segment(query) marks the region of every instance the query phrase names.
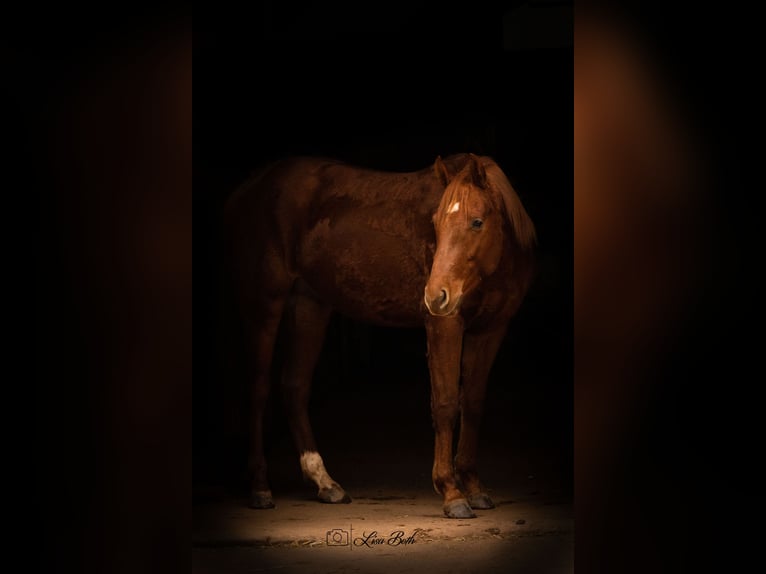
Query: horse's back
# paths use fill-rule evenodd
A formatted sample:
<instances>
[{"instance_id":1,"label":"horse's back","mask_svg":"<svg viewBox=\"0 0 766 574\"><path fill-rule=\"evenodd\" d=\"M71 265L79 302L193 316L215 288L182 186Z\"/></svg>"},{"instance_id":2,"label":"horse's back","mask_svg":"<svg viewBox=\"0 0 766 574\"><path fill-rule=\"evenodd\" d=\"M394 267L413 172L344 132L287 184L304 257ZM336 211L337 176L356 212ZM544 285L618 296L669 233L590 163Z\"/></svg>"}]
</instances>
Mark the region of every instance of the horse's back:
<instances>
[{"instance_id":1,"label":"horse's back","mask_svg":"<svg viewBox=\"0 0 766 574\"><path fill-rule=\"evenodd\" d=\"M324 301L346 314L366 320L389 324L412 324L419 321L423 287L434 248L432 216L443 190L427 168L418 172L387 172L368 169L325 158L299 157L277 161L255 175L234 193L227 206L227 224L237 244L241 259L256 273L268 277L277 272L284 272L294 279L300 277Z\"/></svg>"},{"instance_id":2,"label":"horse's back","mask_svg":"<svg viewBox=\"0 0 766 574\"><path fill-rule=\"evenodd\" d=\"M331 165L340 165L337 161L323 158L298 157L274 161L258 169L241 185L234 191L227 201L225 207L227 225L231 225L239 218L252 218L273 215L280 204L293 202L299 205L311 199L312 192L319 188L321 171Z\"/></svg>"},{"instance_id":3,"label":"horse's back","mask_svg":"<svg viewBox=\"0 0 766 574\"><path fill-rule=\"evenodd\" d=\"M334 226L343 222L362 231L366 224L378 219L389 233L400 233L411 236L414 216L427 223L430 231L430 218L438 202L441 190L429 175L429 170L406 173L378 171L355 166L332 159L319 157L295 157L276 161L258 170L232 194L225 206L225 225L231 235L251 235L260 246L273 246L276 241L285 249L299 245L304 237L321 221L332 221ZM409 227L400 229L405 219L409 222Z\"/></svg>"}]
</instances>

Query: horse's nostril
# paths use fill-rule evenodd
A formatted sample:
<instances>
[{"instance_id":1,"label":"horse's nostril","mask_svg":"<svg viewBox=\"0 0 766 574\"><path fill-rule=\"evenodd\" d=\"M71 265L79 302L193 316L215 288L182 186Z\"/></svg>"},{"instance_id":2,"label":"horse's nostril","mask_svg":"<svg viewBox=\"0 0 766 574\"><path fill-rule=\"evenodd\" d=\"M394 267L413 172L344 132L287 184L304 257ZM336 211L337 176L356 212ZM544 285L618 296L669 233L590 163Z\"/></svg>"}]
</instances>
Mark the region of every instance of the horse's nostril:
<instances>
[{"instance_id":1,"label":"horse's nostril","mask_svg":"<svg viewBox=\"0 0 766 574\"><path fill-rule=\"evenodd\" d=\"M441 290L441 295L438 301L437 301L439 305L440 308L444 308L447 304L449 300L448 292L444 289Z\"/></svg>"}]
</instances>

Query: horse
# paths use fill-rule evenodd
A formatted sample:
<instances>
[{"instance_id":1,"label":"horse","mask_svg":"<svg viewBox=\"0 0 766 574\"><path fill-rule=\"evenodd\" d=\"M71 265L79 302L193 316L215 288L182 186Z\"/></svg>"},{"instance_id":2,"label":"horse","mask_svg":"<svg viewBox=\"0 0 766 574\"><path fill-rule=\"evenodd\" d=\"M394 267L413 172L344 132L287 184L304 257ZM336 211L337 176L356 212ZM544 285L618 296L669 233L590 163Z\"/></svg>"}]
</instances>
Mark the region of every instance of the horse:
<instances>
[{"instance_id":1,"label":"horse","mask_svg":"<svg viewBox=\"0 0 766 574\"><path fill-rule=\"evenodd\" d=\"M258 509L274 508L264 453L264 413L270 391L271 367L279 328L288 333L281 381L288 424L305 478L316 485L319 502L348 503L352 499L327 471L312 432L308 410L311 381L333 311L355 320L388 327L424 327L426 332L432 420L435 436L432 475L433 487L442 498L444 514L450 518L475 518L474 510L495 508L476 471L479 429L489 372L512 317L516 314L532 282L536 241L535 227L506 175L491 157L464 153L436 158L433 164L414 172L377 171L324 157L291 157L274 161L239 186L225 203L223 220L230 270L246 342L251 393L250 468L252 483L249 506ZM459 417L460 425L456 455L453 462L453 434Z\"/></svg>"}]
</instances>

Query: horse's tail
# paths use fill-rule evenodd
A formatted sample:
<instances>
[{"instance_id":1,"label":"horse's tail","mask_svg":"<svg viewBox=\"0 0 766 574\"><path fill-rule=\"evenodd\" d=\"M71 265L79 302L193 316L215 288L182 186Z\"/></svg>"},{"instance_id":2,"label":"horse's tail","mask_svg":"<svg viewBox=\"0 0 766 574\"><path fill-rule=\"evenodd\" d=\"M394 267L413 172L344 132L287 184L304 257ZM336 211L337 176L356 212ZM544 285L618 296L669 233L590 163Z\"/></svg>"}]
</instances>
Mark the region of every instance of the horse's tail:
<instances>
[{"instance_id":1,"label":"horse's tail","mask_svg":"<svg viewBox=\"0 0 766 574\"><path fill-rule=\"evenodd\" d=\"M245 406L249 404L249 395L247 391L246 346L245 332L243 328L238 269L241 264L240 258L246 256L247 244L241 244L241 227L244 221L242 199L269 173L277 162L258 167L249 177L232 191L224 201L218 214L217 268L214 299L215 311L213 315L217 363L216 368L224 394L224 404L226 427L224 431L230 439L245 437L248 413Z\"/></svg>"},{"instance_id":2,"label":"horse's tail","mask_svg":"<svg viewBox=\"0 0 766 574\"><path fill-rule=\"evenodd\" d=\"M254 187L279 163L275 161L261 166L252 172L248 178L234 190L226 200L224 206L224 224L229 214L236 210L236 205L247 192Z\"/></svg>"}]
</instances>

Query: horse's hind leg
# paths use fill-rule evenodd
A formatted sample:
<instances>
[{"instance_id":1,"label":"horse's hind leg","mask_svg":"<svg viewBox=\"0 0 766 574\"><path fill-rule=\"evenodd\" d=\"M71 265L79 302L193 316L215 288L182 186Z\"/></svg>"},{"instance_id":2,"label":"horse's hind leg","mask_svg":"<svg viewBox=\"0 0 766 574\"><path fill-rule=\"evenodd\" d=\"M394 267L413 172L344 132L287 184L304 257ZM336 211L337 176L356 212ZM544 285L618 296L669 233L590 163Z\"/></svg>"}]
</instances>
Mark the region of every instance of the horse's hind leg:
<instances>
[{"instance_id":1,"label":"horse's hind leg","mask_svg":"<svg viewBox=\"0 0 766 574\"><path fill-rule=\"evenodd\" d=\"M283 294L273 293L268 295L264 293L255 309L245 321L248 341L247 351L250 356L251 395L250 464L252 475L250 506L254 508L273 508L274 504L268 481L267 466L264 451L264 417L269 395L271 378L270 374L275 342L287 293Z\"/></svg>"},{"instance_id":2,"label":"horse's hind leg","mask_svg":"<svg viewBox=\"0 0 766 574\"><path fill-rule=\"evenodd\" d=\"M352 501L339 484L332 479L325 469L322 458L319 454L309 420L308 411L311 383L315 367L321 351L332 309L316 300L308 291L305 285L298 281L285 309L284 322L285 334L287 338L287 350L282 378L283 397L291 431L300 459L303 475L317 486L320 501L330 503L347 503Z\"/></svg>"},{"instance_id":3,"label":"horse's hind leg","mask_svg":"<svg viewBox=\"0 0 766 574\"><path fill-rule=\"evenodd\" d=\"M265 249L265 255L252 248L246 239L234 234L227 256L240 315L242 319L242 333L244 337L247 373L250 389L250 443L249 464L252 477L250 503L251 508L273 508L274 504L268 481L267 466L264 450L264 417L269 397L271 378L271 368L276 340L285 303L290 291L292 281L278 258L269 255ZM233 233L238 230L232 226Z\"/></svg>"}]
</instances>

